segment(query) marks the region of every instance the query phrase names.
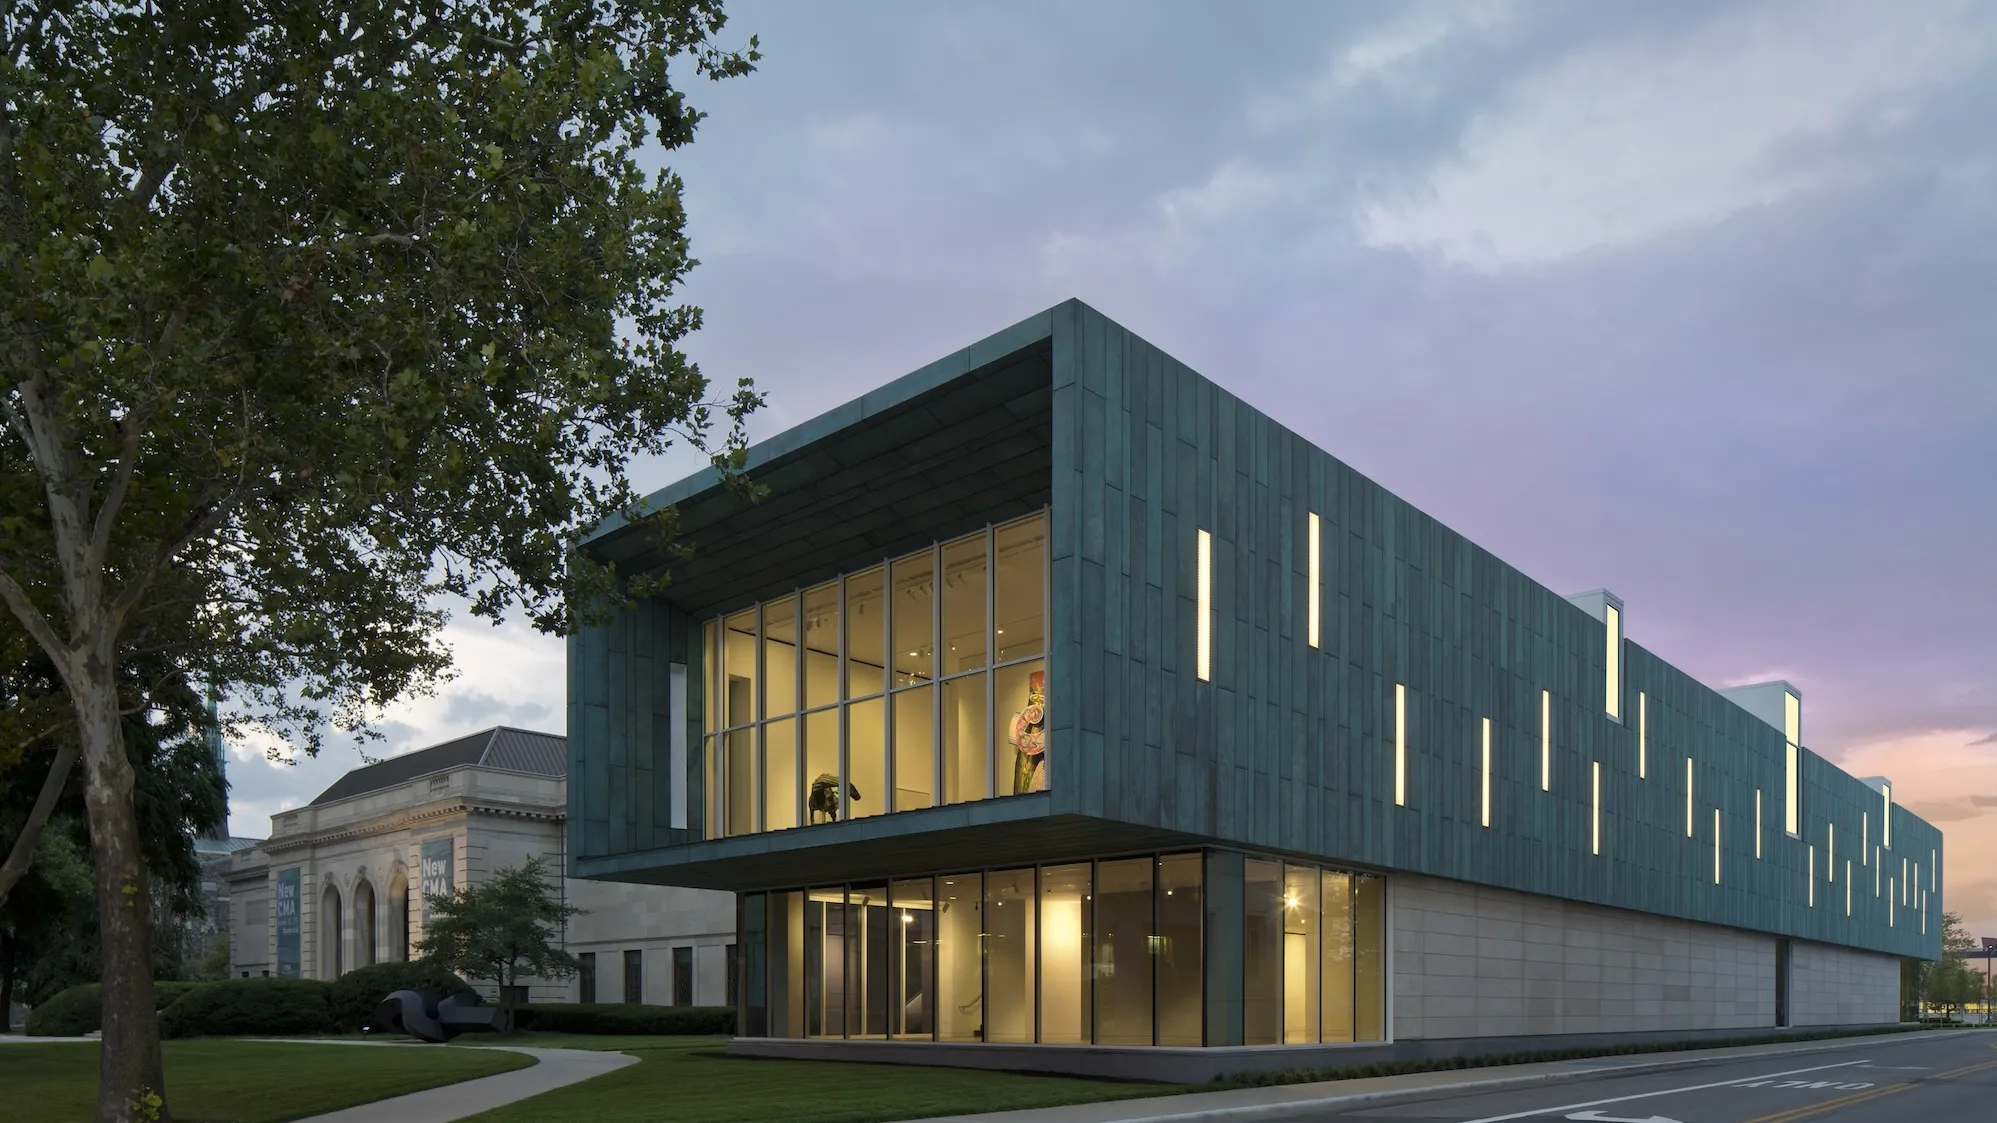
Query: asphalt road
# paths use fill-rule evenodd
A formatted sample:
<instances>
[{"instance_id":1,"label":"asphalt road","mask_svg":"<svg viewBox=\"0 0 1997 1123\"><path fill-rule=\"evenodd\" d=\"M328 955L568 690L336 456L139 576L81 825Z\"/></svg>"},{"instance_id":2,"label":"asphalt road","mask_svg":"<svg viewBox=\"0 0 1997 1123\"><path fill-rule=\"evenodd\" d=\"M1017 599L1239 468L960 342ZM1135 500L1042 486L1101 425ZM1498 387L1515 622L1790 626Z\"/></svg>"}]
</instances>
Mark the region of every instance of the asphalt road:
<instances>
[{"instance_id":1,"label":"asphalt road","mask_svg":"<svg viewBox=\"0 0 1997 1123\"><path fill-rule=\"evenodd\" d=\"M1508 1123L1515 1120L1571 1120L1580 1123L1910 1123L1997 1123L1997 1031L1922 1032L1790 1057L1737 1058L1663 1072L1616 1074L1512 1090L1472 1091L1425 1100L1297 1114L1299 1123Z\"/></svg>"}]
</instances>

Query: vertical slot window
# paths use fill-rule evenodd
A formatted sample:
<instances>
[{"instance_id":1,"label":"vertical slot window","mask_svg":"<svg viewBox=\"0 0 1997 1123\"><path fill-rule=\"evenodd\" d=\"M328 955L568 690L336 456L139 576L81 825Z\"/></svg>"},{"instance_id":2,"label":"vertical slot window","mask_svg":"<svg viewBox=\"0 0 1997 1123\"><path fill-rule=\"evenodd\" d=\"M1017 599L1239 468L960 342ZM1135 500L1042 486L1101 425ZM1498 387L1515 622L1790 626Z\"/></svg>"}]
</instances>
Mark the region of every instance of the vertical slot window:
<instances>
[{"instance_id":1,"label":"vertical slot window","mask_svg":"<svg viewBox=\"0 0 1997 1123\"><path fill-rule=\"evenodd\" d=\"M1827 882L1834 883L1836 862L1835 855L1835 823L1826 823L1827 841L1826 851L1828 860L1826 866Z\"/></svg>"},{"instance_id":2,"label":"vertical slot window","mask_svg":"<svg viewBox=\"0 0 1997 1123\"><path fill-rule=\"evenodd\" d=\"M1814 845L1808 845L1807 850L1807 868L1806 879L1808 887L1808 907L1815 907L1815 854Z\"/></svg>"},{"instance_id":3,"label":"vertical slot window","mask_svg":"<svg viewBox=\"0 0 1997 1123\"><path fill-rule=\"evenodd\" d=\"M1792 837L1800 837L1799 748L1795 743L1786 744L1785 797L1785 832Z\"/></svg>"},{"instance_id":4,"label":"vertical slot window","mask_svg":"<svg viewBox=\"0 0 1997 1123\"><path fill-rule=\"evenodd\" d=\"M1600 831L1600 795L1601 779L1599 762L1591 762L1591 852L1595 855L1601 854Z\"/></svg>"},{"instance_id":5,"label":"vertical slot window","mask_svg":"<svg viewBox=\"0 0 1997 1123\"><path fill-rule=\"evenodd\" d=\"M1687 838L1694 836L1694 763L1692 758L1688 756L1685 763L1685 829Z\"/></svg>"},{"instance_id":6,"label":"vertical slot window","mask_svg":"<svg viewBox=\"0 0 1997 1123\"><path fill-rule=\"evenodd\" d=\"M1846 859L1845 897L1845 914L1848 918L1852 912L1852 876L1850 859Z\"/></svg>"},{"instance_id":7,"label":"vertical slot window","mask_svg":"<svg viewBox=\"0 0 1997 1123\"><path fill-rule=\"evenodd\" d=\"M1891 829L1892 819L1891 814L1893 806L1892 795L1892 788L1890 783L1882 783L1883 807L1883 814L1882 841L1885 848L1890 849L1892 845L1892 838Z\"/></svg>"},{"instance_id":8,"label":"vertical slot window","mask_svg":"<svg viewBox=\"0 0 1997 1123\"><path fill-rule=\"evenodd\" d=\"M1481 720L1481 767L1480 771L1481 825L1486 828L1490 827L1491 811L1491 720L1487 717Z\"/></svg>"},{"instance_id":9,"label":"vertical slot window","mask_svg":"<svg viewBox=\"0 0 1997 1123\"><path fill-rule=\"evenodd\" d=\"M1755 817L1754 834L1755 856L1758 861L1763 857L1762 835L1763 831L1762 804L1762 791L1758 788L1755 793Z\"/></svg>"},{"instance_id":10,"label":"vertical slot window","mask_svg":"<svg viewBox=\"0 0 1997 1123\"><path fill-rule=\"evenodd\" d=\"M1800 788L1800 700L1794 693L1784 692L1785 768L1785 830L1791 837L1801 837Z\"/></svg>"},{"instance_id":11,"label":"vertical slot window","mask_svg":"<svg viewBox=\"0 0 1997 1123\"><path fill-rule=\"evenodd\" d=\"M1622 635L1621 611L1613 604L1605 604L1606 634L1605 681L1605 704L1607 716L1621 722L1622 665L1621 661Z\"/></svg>"},{"instance_id":12,"label":"vertical slot window","mask_svg":"<svg viewBox=\"0 0 1997 1123\"><path fill-rule=\"evenodd\" d=\"M1212 616L1211 593L1211 536L1209 531L1200 528L1197 533L1196 612L1196 674L1200 681L1211 681L1211 638Z\"/></svg>"},{"instance_id":13,"label":"vertical slot window","mask_svg":"<svg viewBox=\"0 0 1997 1123\"><path fill-rule=\"evenodd\" d=\"M1721 836L1721 810L1716 807L1713 813L1713 841L1714 857L1713 878L1715 886L1721 884L1723 850Z\"/></svg>"},{"instance_id":14,"label":"vertical slot window","mask_svg":"<svg viewBox=\"0 0 1997 1123\"><path fill-rule=\"evenodd\" d=\"M1541 791L1550 791L1551 761L1550 745L1551 731L1551 704L1550 691L1542 690L1541 724Z\"/></svg>"},{"instance_id":15,"label":"vertical slot window","mask_svg":"<svg viewBox=\"0 0 1997 1123\"><path fill-rule=\"evenodd\" d=\"M1395 804L1404 807L1406 791L1405 780L1406 709L1404 684L1396 683L1395 690L1394 742L1395 762Z\"/></svg>"},{"instance_id":16,"label":"vertical slot window","mask_svg":"<svg viewBox=\"0 0 1997 1123\"><path fill-rule=\"evenodd\" d=\"M1638 733L1638 774L1640 779L1647 778L1647 695L1640 691L1639 696Z\"/></svg>"},{"instance_id":17,"label":"vertical slot window","mask_svg":"<svg viewBox=\"0 0 1997 1123\"><path fill-rule=\"evenodd\" d=\"M1307 581L1307 637L1309 648L1316 649L1320 647L1321 589L1321 575L1320 560L1321 540L1320 517L1316 512L1308 514L1307 527L1308 576Z\"/></svg>"}]
</instances>

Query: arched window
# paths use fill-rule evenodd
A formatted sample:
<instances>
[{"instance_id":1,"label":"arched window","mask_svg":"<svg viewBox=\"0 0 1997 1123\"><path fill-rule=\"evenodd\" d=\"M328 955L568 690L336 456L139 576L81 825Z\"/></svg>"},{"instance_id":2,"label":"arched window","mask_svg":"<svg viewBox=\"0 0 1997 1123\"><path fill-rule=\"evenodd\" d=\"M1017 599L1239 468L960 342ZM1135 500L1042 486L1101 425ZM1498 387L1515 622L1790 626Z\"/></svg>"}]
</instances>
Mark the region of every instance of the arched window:
<instances>
[{"instance_id":1,"label":"arched window","mask_svg":"<svg viewBox=\"0 0 1997 1123\"><path fill-rule=\"evenodd\" d=\"M356 966L368 966L377 962L377 916L376 897L370 881L362 880L356 887L353 908L354 939Z\"/></svg>"},{"instance_id":2,"label":"arched window","mask_svg":"<svg viewBox=\"0 0 1997 1123\"><path fill-rule=\"evenodd\" d=\"M389 942L385 950L387 955L398 961L407 961L410 957L409 906L409 883L404 870L398 866L391 875L386 893L389 927Z\"/></svg>"},{"instance_id":3,"label":"arched window","mask_svg":"<svg viewBox=\"0 0 1997 1123\"><path fill-rule=\"evenodd\" d=\"M319 977L325 979L337 978L343 972L341 900L337 887L329 884L322 895L318 918L318 933L320 966Z\"/></svg>"}]
</instances>

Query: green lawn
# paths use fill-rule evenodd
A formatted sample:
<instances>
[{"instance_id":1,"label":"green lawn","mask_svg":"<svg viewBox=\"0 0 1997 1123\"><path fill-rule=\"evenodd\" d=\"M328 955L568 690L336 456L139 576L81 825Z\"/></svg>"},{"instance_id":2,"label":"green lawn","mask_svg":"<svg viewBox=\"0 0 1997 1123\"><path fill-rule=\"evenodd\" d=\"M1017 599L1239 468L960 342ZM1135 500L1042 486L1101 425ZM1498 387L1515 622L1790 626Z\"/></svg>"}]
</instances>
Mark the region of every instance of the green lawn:
<instances>
[{"instance_id":1,"label":"green lawn","mask_svg":"<svg viewBox=\"0 0 1997 1123\"><path fill-rule=\"evenodd\" d=\"M499 1051L428 1048L382 1048L212 1039L164 1042L163 1048L169 1105L177 1123L277 1123L533 1064L531 1058ZM86 1123L95 1116L99 1047L96 1043L0 1044L0 1120L32 1120L38 1123Z\"/></svg>"},{"instance_id":2,"label":"green lawn","mask_svg":"<svg viewBox=\"0 0 1997 1123\"><path fill-rule=\"evenodd\" d=\"M789 1123L863 1123L1168 1094L1189 1088L900 1065L731 1058L720 1055L726 1039L657 1037L603 1037L527 1034L506 1044L616 1049L639 1057L639 1064L472 1117L470 1123L726 1123L779 1120Z\"/></svg>"}]
</instances>

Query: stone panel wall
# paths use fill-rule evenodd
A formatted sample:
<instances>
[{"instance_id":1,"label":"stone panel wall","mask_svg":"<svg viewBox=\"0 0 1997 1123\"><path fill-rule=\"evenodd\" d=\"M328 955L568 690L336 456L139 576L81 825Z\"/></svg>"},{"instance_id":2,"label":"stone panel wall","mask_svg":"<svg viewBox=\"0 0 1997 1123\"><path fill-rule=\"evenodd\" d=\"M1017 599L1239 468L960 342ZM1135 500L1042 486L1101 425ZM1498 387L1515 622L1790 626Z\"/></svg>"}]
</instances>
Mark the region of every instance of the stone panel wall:
<instances>
[{"instance_id":1,"label":"stone panel wall","mask_svg":"<svg viewBox=\"0 0 1997 1123\"><path fill-rule=\"evenodd\" d=\"M1774 939L1765 935L1439 879L1395 875L1392 884L1394 1022L1396 1039L1751 1028L1774 1024ZM1889 1009L1886 1017L1847 1019L1893 1021Z\"/></svg>"},{"instance_id":2,"label":"stone panel wall","mask_svg":"<svg viewBox=\"0 0 1997 1123\"><path fill-rule=\"evenodd\" d=\"M1899 1019L1900 961L1894 957L1834 946L1799 941L1793 944L1791 978L1793 999L1792 1024L1798 1026L1893 1022Z\"/></svg>"}]
</instances>

